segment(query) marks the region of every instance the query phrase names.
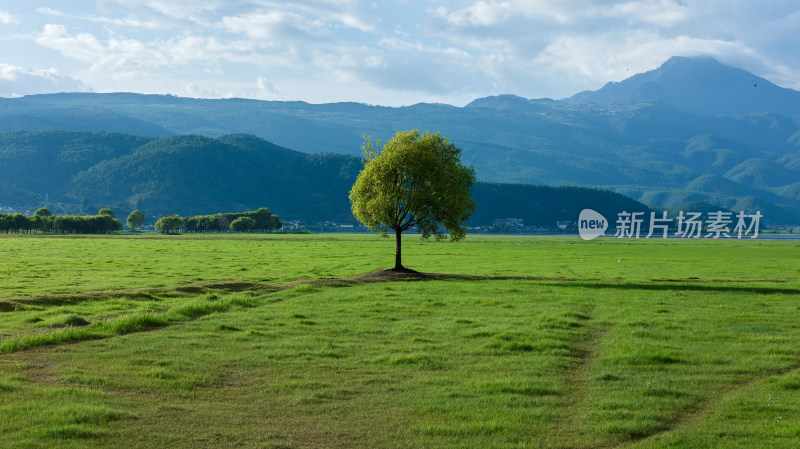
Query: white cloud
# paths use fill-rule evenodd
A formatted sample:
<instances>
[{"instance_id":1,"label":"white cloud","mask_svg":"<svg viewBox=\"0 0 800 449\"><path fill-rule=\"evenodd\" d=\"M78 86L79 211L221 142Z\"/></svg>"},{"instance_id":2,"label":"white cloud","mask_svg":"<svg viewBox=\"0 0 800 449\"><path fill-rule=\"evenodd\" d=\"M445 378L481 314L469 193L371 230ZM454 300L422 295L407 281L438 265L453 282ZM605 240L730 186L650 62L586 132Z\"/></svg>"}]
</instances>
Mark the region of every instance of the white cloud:
<instances>
[{"instance_id":1,"label":"white cloud","mask_svg":"<svg viewBox=\"0 0 800 449\"><path fill-rule=\"evenodd\" d=\"M800 54L783 48L770 55L773 62L757 61L756 55L770 53L758 45L751 30L758 23L773 22L767 29L788 30L777 40L772 40L772 48L792 46L797 21L792 19L799 14L800 5L784 0L777 0L769 4L715 0L609 0L601 2L586 0L472 0L453 9L443 6L430 10L431 24L426 29L444 43L469 51L474 72L480 69L486 76L486 89L505 84L511 91L522 95L564 97L585 89L597 89L608 81L617 81L638 72L653 69L673 55L710 55L728 63L741 63L744 69L754 69L769 66L785 80L800 73L800 56L788 56L795 68L778 70L777 58L787 59L788 53ZM759 34L763 42L768 42L769 32Z\"/></svg>"},{"instance_id":2,"label":"white cloud","mask_svg":"<svg viewBox=\"0 0 800 449\"><path fill-rule=\"evenodd\" d=\"M119 10L128 11L137 15L141 15L154 12L167 17L201 23L205 22L203 16L209 13L213 15L225 9L227 5L241 3L236 1L214 0L98 0L98 8L102 11L117 11Z\"/></svg>"},{"instance_id":3,"label":"white cloud","mask_svg":"<svg viewBox=\"0 0 800 449\"><path fill-rule=\"evenodd\" d=\"M258 76L256 80L258 89L262 91L273 93L271 92L275 92L274 87L272 83L268 82L266 78L259 76Z\"/></svg>"},{"instance_id":4,"label":"white cloud","mask_svg":"<svg viewBox=\"0 0 800 449\"><path fill-rule=\"evenodd\" d=\"M377 4L367 0L308 0L303 2L275 1L264 1L262 10L279 10L290 11L294 13L333 28L338 24L363 31L370 31L375 30L380 21L377 15Z\"/></svg>"},{"instance_id":5,"label":"white cloud","mask_svg":"<svg viewBox=\"0 0 800 449\"><path fill-rule=\"evenodd\" d=\"M481 0L463 9L451 12L443 7L437 8L436 15L449 23L456 26L470 25L485 26L495 25L506 19L511 12L511 5L508 1L500 2L493 1L491 3Z\"/></svg>"},{"instance_id":6,"label":"white cloud","mask_svg":"<svg viewBox=\"0 0 800 449\"><path fill-rule=\"evenodd\" d=\"M221 9L225 3L224 1L214 0L147 0L139 2L143 5L168 16L179 18L195 18L197 13L210 12L215 12Z\"/></svg>"},{"instance_id":7,"label":"white cloud","mask_svg":"<svg viewBox=\"0 0 800 449\"><path fill-rule=\"evenodd\" d=\"M111 37L103 41L88 33L70 34L65 26L48 24L35 40L38 44L55 50L67 57L91 63L90 71L97 72L114 79L128 78L154 72L196 64L207 69L216 67L221 61L230 61L244 63L254 63L256 47L254 43L246 41L223 42L213 37L187 35L168 40L156 39L146 42L135 39ZM277 62L266 55L259 58L264 62Z\"/></svg>"},{"instance_id":8,"label":"white cloud","mask_svg":"<svg viewBox=\"0 0 800 449\"><path fill-rule=\"evenodd\" d=\"M316 35L319 31L319 24L310 19L291 12L275 11L277 12L258 13L237 17L223 17L220 25L230 32L238 34L243 34L252 39L261 40L276 40L289 39L293 41L323 41L324 37Z\"/></svg>"},{"instance_id":9,"label":"white cloud","mask_svg":"<svg viewBox=\"0 0 800 449\"><path fill-rule=\"evenodd\" d=\"M279 92L275 88L272 82L261 76L257 76L256 81L257 91L255 95L255 98L263 100L273 100L279 98Z\"/></svg>"},{"instance_id":10,"label":"white cloud","mask_svg":"<svg viewBox=\"0 0 800 449\"><path fill-rule=\"evenodd\" d=\"M618 81L628 76L655 68L672 56L687 56L710 55L723 59L727 56L752 52L741 43L718 40L707 40L683 36L664 39L646 32L638 32L627 36L614 35L582 37L561 36L553 41L540 55L535 61L536 65L546 67L549 75L566 74L574 82L589 88L596 88L595 82ZM608 41L615 41L615 45L609 46Z\"/></svg>"},{"instance_id":11,"label":"white cloud","mask_svg":"<svg viewBox=\"0 0 800 449\"><path fill-rule=\"evenodd\" d=\"M405 39L401 36L380 39L379 48L370 48L366 47L343 49L315 54L314 64L333 81L337 83L371 87L377 89L393 90L428 97L435 96L445 92L456 95L479 92L481 87L492 84L491 75L479 61L475 61L473 55L460 48L426 44L417 40Z\"/></svg>"},{"instance_id":12,"label":"white cloud","mask_svg":"<svg viewBox=\"0 0 800 449\"><path fill-rule=\"evenodd\" d=\"M274 85L279 85L282 99L359 100L362 92L374 103L382 94L390 102L401 98L405 104L427 99L462 101L470 95L479 96L508 92L530 97L564 97L656 67L671 56L707 54L793 87L800 85L800 56L793 41L800 19L800 7L795 0L772 0L768 3L717 0L399 0L383 2L363 0L98 0L96 9L58 3L61 10L38 8L36 28L0 36L0 51L29 44L57 51L53 64L51 52L32 63L23 54L4 61L19 66L42 66L42 59L106 91L140 89L152 92L186 92L193 96L223 97L230 94L269 99L279 97Z\"/></svg>"},{"instance_id":13,"label":"white cloud","mask_svg":"<svg viewBox=\"0 0 800 449\"><path fill-rule=\"evenodd\" d=\"M335 33L339 28L354 29L364 32L372 31L379 20L369 13L374 8L361 1L339 1L275 2L265 2L259 7L246 13L233 14L224 16L217 25L231 33L244 35L252 39L278 41L292 43L327 43L332 44L336 37Z\"/></svg>"},{"instance_id":14,"label":"white cloud","mask_svg":"<svg viewBox=\"0 0 800 449\"><path fill-rule=\"evenodd\" d=\"M43 7L39 7L41 8L36 8L36 12L47 15L58 17L63 17L67 16L66 14L59 10L51 8Z\"/></svg>"},{"instance_id":15,"label":"white cloud","mask_svg":"<svg viewBox=\"0 0 800 449\"><path fill-rule=\"evenodd\" d=\"M224 98L232 98L235 96L233 92L229 91L224 94L212 89L201 87L193 82L191 82L184 85L186 95L193 98L213 98L217 99Z\"/></svg>"},{"instance_id":16,"label":"white cloud","mask_svg":"<svg viewBox=\"0 0 800 449\"><path fill-rule=\"evenodd\" d=\"M678 3L674 0L647 0L645 1L630 1L590 10L588 16L592 16L624 19L634 23L649 24L666 27L685 21L689 18L689 9L687 5Z\"/></svg>"},{"instance_id":17,"label":"white cloud","mask_svg":"<svg viewBox=\"0 0 800 449\"><path fill-rule=\"evenodd\" d=\"M337 24L365 31L374 30L379 21L376 17L377 5L371 1L365 0L306 0L301 2L273 0L98 0L100 10L112 11L122 9L136 15L155 14L209 27L225 16L232 19L263 15L267 16L276 14L301 17L308 21L333 27Z\"/></svg>"},{"instance_id":18,"label":"white cloud","mask_svg":"<svg viewBox=\"0 0 800 449\"><path fill-rule=\"evenodd\" d=\"M47 47L57 50L70 57L90 62L96 60L99 55L103 53L104 47L94 36L88 33L81 33L75 36L70 35L63 25L51 24L46 24L43 31L37 38L36 42L41 45Z\"/></svg>"},{"instance_id":19,"label":"white cloud","mask_svg":"<svg viewBox=\"0 0 800 449\"><path fill-rule=\"evenodd\" d=\"M62 18L80 21L96 22L114 26L122 26L132 28L150 30L163 29L170 28L170 25L164 22L160 22L155 20L142 20L134 17L118 18L111 18L103 16L85 16L68 14L56 9L48 8L37 8L36 11L41 14Z\"/></svg>"},{"instance_id":20,"label":"white cloud","mask_svg":"<svg viewBox=\"0 0 800 449\"><path fill-rule=\"evenodd\" d=\"M0 97L13 97L30 94L77 91L82 91L86 90L86 86L81 82L64 75L54 68L46 69L33 70L7 64L0 64Z\"/></svg>"},{"instance_id":21,"label":"white cloud","mask_svg":"<svg viewBox=\"0 0 800 449\"><path fill-rule=\"evenodd\" d=\"M519 23L523 21L529 24L535 23L540 24L545 23L549 27L553 25L566 25L585 14L585 12L593 3L586 0L570 0L557 1L535 0L479 0L463 8L451 10L445 7L436 8L433 12L433 16L456 28L489 27L501 27L494 31L503 32L504 27L510 23ZM535 28L529 28L526 33L536 33L541 30Z\"/></svg>"},{"instance_id":22,"label":"white cloud","mask_svg":"<svg viewBox=\"0 0 800 449\"><path fill-rule=\"evenodd\" d=\"M8 12L4 10L0 10L0 23L8 25L18 24L18 19L14 16Z\"/></svg>"}]
</instances>

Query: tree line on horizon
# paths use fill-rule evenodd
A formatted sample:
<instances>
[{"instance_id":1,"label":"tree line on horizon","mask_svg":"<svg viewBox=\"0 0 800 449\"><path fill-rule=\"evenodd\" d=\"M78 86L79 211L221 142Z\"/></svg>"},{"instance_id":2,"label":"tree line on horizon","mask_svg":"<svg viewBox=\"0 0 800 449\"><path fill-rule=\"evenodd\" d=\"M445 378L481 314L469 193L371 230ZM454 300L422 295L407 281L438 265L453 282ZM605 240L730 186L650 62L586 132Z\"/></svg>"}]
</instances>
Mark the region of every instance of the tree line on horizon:
<instances>
[{"instance_id":1,"label":"tree line on horizon","mask_svg":"<svg viewBox=\"0 0 800 449\"><path fill-rule=\"evenodd\" d=\"M218 233L230 231L239 232L266 232L281 229L283 225L279 217L266 208L262 207L257 210L238 213L220 213L212 215L198 215L183 218L175 214L162 217L155 222L155 229L167 234L183 231L189 233L204 233L211 232Z\"/></svg>"},{"instance_id":2,"label":"tree line on horizon","mask_svg":"<svg viewBox=\"0 0 800 449\"><path fill-rule=\"evenodd\" d=\"M110 208L101 208L97 215L78 216L74 215L53 215L48 208L38 208L31 217L18 213L0 213L0 233L29 234L35 233L46 234L108 234L123 230L123 224ZM236 231L237 232L266 232L281 229L283 225L279 217L266 208L259 208L258 210L238 213L220 213L212 215L200 215L182 218L177 215L171 215L160 218L155 225L155 229L165 233L171 233L181 231L196 233ZM126 222L134 232L144 224L145 214L137 209L129 213Z\"/></svg>"},{"instance_id":3,"label":"tree line on horizon","mask_svg":"<svg viewBox=\"0 0 800 449\"><path fill-rule=\"evenodd\" d=\"M31 218L20 213L0 214L0 232L17 234L22 233L28 234L32 233L51 234L109 234L123 229L123 223L116 218L112 210L108 208L103 208L95 215L78 216L74 215L53 215L48 208L38 208ZM129 224L138 222L137 226L130 225L134 228L140 226L145 216L139 210L131 212L128 219ZM141 222L137 219L141 213Z\"/></svg>"}]
</instances>

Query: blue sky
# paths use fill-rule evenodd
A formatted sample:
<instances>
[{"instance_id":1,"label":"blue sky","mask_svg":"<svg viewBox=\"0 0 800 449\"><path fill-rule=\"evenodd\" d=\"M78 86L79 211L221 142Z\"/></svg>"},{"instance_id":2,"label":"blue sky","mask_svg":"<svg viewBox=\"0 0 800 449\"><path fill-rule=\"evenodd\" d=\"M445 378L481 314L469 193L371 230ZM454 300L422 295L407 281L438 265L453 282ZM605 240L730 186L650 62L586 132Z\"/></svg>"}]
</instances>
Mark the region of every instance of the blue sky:
<instances>
[{"instance_id":1,"label":"blue sky","mask_svg":"<svg viewBox=\"0 0 800 449\"><path fill-rule=\"evenodd\" d=\"M269 100L300 100L316 103L347 101L396 106L428 101L462 105L482 96L510 93L529 98L562 98L657 67L671 56L711 55L724 63L738 66L786 87L800 90L800 3L795 0L505 0L391 1L329 0L291 1L251 0L107 0L34 1L0 0L0 97L67 91L135 92L209 98L239 97Z\"/></svg>"}]
</instances>

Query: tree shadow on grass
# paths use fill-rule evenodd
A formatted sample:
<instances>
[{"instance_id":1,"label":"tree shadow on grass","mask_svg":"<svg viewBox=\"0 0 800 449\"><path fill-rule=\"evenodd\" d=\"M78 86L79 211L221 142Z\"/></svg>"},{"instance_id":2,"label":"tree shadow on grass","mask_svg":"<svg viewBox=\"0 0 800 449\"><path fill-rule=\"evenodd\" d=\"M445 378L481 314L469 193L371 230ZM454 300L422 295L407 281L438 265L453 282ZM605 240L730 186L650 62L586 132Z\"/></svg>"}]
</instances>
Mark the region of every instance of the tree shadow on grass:
<instances>
[{"instance_id":1,"label":"tree shadow on grass","mask_svg":"<svg viewBox=\"0 0 800 449\"><path fill-rule=\"evenodd\" d=\"M800 294L800 288L763 286L754 286L747 281L749 285L722 285L716 284L717 281L705 281L708 283L696 283L697 281L691 283L673 282L608 282L586 281L576 281L568 284L572 286L578 285L585 288L621 290L666 291L720 292L733 292L759 294ZM555 282L547 285L556 286L566 286L566 284ZM740 281L727 281L730 282L742 282Z\"/></svg>"},{"instance_id":2,"label":"tree shadow on grass","mask_svg":"<svg viewBox=\"0 0 800 449\"><path fill-rule=\"evenodd\" d=\"M754 282L767 283L783 283L787 281L774 279L702 279L698 278L684 279L654 279L649 282L629 282L619 278L578 278L556 277L516 276L489 276L437 273L427 273L410 270L400 272L392 270L380 270L349 279L355 283L369 282L448 280L490 281L495 280L517 280L539 282L543 285L558 287L573 287L577 286L596 289L629 290L662 291L735 292L759 294L800 294L800 288L784 287L761 285L753 285Z\"/></svg>"}]
</instances>

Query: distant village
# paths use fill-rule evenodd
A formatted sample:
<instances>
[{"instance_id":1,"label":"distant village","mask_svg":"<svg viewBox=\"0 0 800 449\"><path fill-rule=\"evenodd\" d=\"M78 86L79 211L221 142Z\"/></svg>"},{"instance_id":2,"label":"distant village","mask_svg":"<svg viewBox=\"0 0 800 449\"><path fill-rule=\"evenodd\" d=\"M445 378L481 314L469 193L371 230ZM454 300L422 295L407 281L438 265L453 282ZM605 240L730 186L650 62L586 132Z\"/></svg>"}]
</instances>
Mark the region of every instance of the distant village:
<instances>
[{"instance_id":1,"label":"distant village","mask_svg":"<svg viewBox=\"0 0 800 449\"><path fill-rule=\"evenodd\" d=\"M5 206L0 206L0 213L21 213L24 215L28 216L32 216L33 212L29 210L18 210L14 208Z\"/></svg>"}]
</instances>

